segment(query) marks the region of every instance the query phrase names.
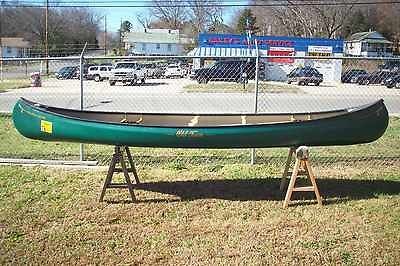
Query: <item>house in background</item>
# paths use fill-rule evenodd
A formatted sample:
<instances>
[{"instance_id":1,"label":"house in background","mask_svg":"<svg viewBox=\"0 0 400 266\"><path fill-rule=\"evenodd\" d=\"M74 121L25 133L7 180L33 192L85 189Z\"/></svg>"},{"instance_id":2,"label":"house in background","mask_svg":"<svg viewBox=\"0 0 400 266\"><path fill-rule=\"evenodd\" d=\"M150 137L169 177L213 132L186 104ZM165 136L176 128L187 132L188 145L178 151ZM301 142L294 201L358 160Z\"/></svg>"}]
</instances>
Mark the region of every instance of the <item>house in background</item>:
<instances>
[{"instance_id":1,"label":"house in background","mask_svg":"<svg viewBox=\"0 0 400 266\"><path fill-rule=\"evenodd\" d=\"M0 57L7 58L14 57L12 58L27 57L29 56L29 50L31 47L30 43L22 38L16 37L2 37L0 41L1 46L0 53Z\"/></svg>"},{"instance_id":2,"label":"house in background","mask_svg":"<svg viewBox=\"0 0 400 266\"><path fill-rule=\"evenodd\" d=\"M345 45L344 49L345 55L350 56L378 57L390 57L393 55L391 47L392 43L389 41L379 33L375 31L370 31L368 32L361 32L353 34L349 39L345 41Z\"/></svg>"},{"instance_id":3,"label":"house in background","mask_svg":"<svg viewBox=\"0 0 400 266\"><path fill-rule=\"evenodd\" d=\"M184 46L191 43L191 39L180 33L179 30L163 29L145 29L141 32L128 32L124 34L123 40L125 48L129 55L184 55Z\"/></svg>"}]
</instances>

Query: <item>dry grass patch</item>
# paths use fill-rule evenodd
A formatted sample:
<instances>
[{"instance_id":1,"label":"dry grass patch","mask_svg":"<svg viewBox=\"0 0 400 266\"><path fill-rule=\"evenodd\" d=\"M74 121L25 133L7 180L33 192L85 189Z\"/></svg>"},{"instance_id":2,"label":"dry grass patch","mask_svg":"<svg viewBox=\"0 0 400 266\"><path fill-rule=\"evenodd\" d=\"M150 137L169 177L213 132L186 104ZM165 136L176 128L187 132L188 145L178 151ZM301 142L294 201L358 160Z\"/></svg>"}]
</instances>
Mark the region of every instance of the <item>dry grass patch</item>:
<instances>
[{"instance_id":1,"label":"dry grass patch","mask_svg":"<svg viewBox=\"0 0 400 266\"><path fill-rule=\"evenodd\" d=\"M0 92L9 91L7 90L16 89L30 87L30 80L27 78L23 79L16 79L4 80L0 81Z\"/></svg>"},{"instance_id":2,"label":"dry grass patch","mask_svg":"<svg viewBox=\"0 0 400 266\"><path fill-rule=\"evenodd\" d=\"M232 82L212 82L205 84L192 84L184 86L184 91L189 92L214 92L218 93L222 92L229 93L236 92L247 93L254 92L254 88L255 86L254 82L244 84ZM272 82L260 81L259 84L258 91L261 93L305 93L300 87L295 85L291 85L281 82Z\"/></svg>"},{"instance_id":3,"label":"dry grass patch","mask_svg":"<svg viewBox=\"0 0 400 266\"><path fill-rule=\"evenodd\" d=\"M130 264L161 265L193 264L204 265L326 264L373 265L395 265L400 259L398 248L400 241L400 189L399 164L389 172L356 175L349 179L332 178L320 169L316 169L322 194L326 202L324 207L305 204L296 205L287 209L282 208L282 195L278 192L279 180L269 168L261 166L251 167L244 165L227 165L214 169L199 166L188 169L141 168L140 175L143 182L136 191L139 202L135 204L128 203L129 196L126 191L108 191L106 195L107 202L101 203L97 201L105 172L70 171L41 168L0 167L0 264Z\"/></svg>"}]
</instances>

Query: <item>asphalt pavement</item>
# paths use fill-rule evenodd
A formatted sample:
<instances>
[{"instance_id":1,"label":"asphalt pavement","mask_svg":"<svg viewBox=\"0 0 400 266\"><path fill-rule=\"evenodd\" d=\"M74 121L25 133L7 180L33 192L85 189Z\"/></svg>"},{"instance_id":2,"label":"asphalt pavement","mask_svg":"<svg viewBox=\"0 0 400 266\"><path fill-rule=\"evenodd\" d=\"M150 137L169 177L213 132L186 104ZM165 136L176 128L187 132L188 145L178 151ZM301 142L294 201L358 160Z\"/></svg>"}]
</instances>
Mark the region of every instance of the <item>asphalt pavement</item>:
<instances>
[{"instance_id":1,"label":"asphalt pavement","mask_svg":"<svg viewBox=\"0 0 400 266\"><path fill-rule=\"evenodd\" d=\"M183 86L196 83L188 79L160 79L158 80L148 80L144 86L109 86L107 82L98 83L91 81L84 81L84 108L91 110L136 112L220 113L250 113L255 111L255 93L193 93L185 92ZM400 90L386 88L382 86L363 86L351 84L329 84L321 86L306 86L300 87L300 93L259 93L257 99L258 105L257 112L303 112L322 111L352 107L372 102L383 98L388 109L391 114L400 114ZM25 88L11 91L0 94L0 112L11 112L13 106L18 98L22 97L45 104L61 107L79 109L80 105L80 80L56 80L45 80L42 88Z\"/></svg>"}]
</instances>

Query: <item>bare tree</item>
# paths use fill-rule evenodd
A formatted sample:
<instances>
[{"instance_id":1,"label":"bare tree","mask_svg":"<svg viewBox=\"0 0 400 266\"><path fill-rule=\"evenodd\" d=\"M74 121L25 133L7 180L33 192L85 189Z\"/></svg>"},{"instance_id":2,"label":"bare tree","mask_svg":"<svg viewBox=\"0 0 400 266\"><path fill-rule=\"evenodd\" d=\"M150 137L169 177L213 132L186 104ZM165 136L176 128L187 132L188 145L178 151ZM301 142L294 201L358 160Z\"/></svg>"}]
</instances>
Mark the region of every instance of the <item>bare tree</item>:
<instances>
[{"instance_id":1,"label":"bare tree","mask_svg":"<svg viewBox=\"0 0 400 266\"><path fill-rule=\"evenodd\" d=\"M262 3L268 4L271 6L253 9L256 16L261 18L261 23L260 27L265 30L269 27L274 27L274 31L280 34L296 35L306 37L325 37L330 38L337 37L347 22L349 18L353 13L354 5L354 1L350 0L337 0L335 5L324 5L322 1L320 5L303 5L305 1L291 0L274 1L268 0L255 0L254 2L259 4Z\"/></svg>"},{"instance_id":2,"label":"bare tree","mask_svg":"<svg viewBox=\"0 0 400 266\"><path fill-rule=\"evenodd\" d=\"M193 34L197 35L198 33L207 31L211 28L216 27L218 24L223 22L222 13L223 9L218 3L222 1L218 0L193 0L191 1L187 1L189 7L188 14L189 21L192 26Z\"/></svg>"},{"instance_id":3,"label":"bare tree","mask_svg":"<svg viewBox=\"0 0 400 266\"><path fill-rule=\"evenodd\" d=\"M150 9L151 13L158 21L163 23L166 27L174 29L181 29L183 25L187 18L187 9L182 1L176 0L152 0L152 8Z\"/></svg>"},{"instance_id":4,"label":"bare tree","mask_svg":"<svg viewBox=\"0 0 400 266\"><path fill-rule=\"evenodd\" d=\"M151 26L152 20L152 16L148 16L141 14L140 14L136 16L136 18L139 24L144 28L150 28Z\"/></svg>"},{"instance_id":5,"label":"bare tree","mask_svg":"<svg viewBox=\"0 0 400 266\"><path fill-rule=\"evenodd\" d=\"M53 8L49 10L48 36L50 53L51 55L68 54L77 52L73 50L80 50L83 45L86 41L94 48L97 44L96 36L98 31L98 20L93 12L85 8ZM31 42L33 46L32 52L36 53L43 52L43 48L45 43L45 16L43 8L33 7L24 7L13 5L9 6L5 5L3 9L1 21L3 31L1 36L16 37L23 37Z\"/></svg>"},{"instance_id":6,"label":"bare tree","mask_svg":"<svg viewBox=\"0 0 400 266\"><path fill-rule=\"evenodd\" d=\"M354 4L347 4L348 5L326 6L313 6L313 10L315 10L317 17L316 15L317 23L318 21L320 26L319 30L321 34L325 37L332 38L338 37L338 35L344 27L348 21L351 15L354 14ZM337 2L340 4L345 4L350 2L346 0L342 0ZM355 3L353 1L351 3Z\"/></svg>"}]
</instances>

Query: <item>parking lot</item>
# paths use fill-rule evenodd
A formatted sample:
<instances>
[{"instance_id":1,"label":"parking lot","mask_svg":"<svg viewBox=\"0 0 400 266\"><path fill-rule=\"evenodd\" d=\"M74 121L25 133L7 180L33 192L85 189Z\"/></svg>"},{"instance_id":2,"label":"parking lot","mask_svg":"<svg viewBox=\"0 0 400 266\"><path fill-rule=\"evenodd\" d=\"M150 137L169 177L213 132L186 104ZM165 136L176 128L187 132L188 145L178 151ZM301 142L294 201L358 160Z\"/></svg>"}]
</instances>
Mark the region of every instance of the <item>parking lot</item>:
<instances>
[{"instance_id":1,"label":"parking lot","mask_svg":"<svg viewBox=\"0 0 400 266\"><path fill-rule=\"evenodd\" d=\"M91 110L112 110L142 112L199 112L203 113L224 112L254 112L254 92L202 92L190 93L185 91L185 86L198 83L187 78L177 78L175 79L148 79L145 84L132 86L118 84L114 86L110 86L107 81L99 82L85 80L83 83L84 107ZM319 86L304 86L290 85L280 82L268 82L265 86L277 84L296 87L303 93L258 93L258 112L294 112L324 110L354 106L371 102L383 98L391 114L400 114L400 90L387 88L379 85L366 85L334 83L327 84L323 83ZM5 112L10 112L12 107L19 97L24 97L41 103L68 108L80 108L80 80L59 80L52 78L43 80L43 87L31 87L13 90L0 94L0 111ZM246 86L253 87L255 82L250 81Z\"/></svg>"}]
</instances>

